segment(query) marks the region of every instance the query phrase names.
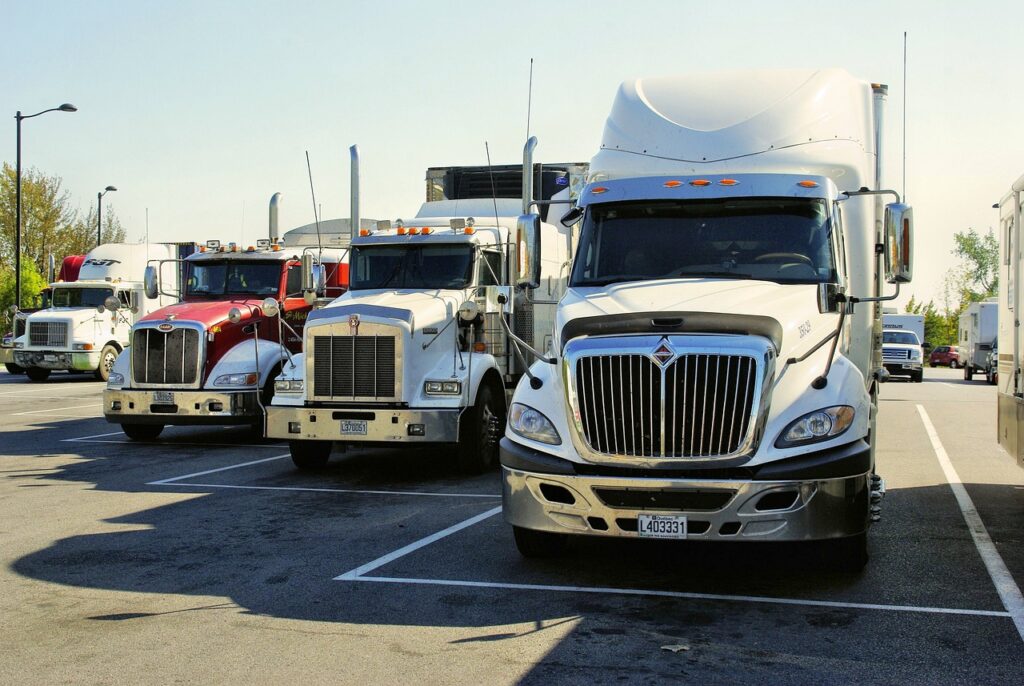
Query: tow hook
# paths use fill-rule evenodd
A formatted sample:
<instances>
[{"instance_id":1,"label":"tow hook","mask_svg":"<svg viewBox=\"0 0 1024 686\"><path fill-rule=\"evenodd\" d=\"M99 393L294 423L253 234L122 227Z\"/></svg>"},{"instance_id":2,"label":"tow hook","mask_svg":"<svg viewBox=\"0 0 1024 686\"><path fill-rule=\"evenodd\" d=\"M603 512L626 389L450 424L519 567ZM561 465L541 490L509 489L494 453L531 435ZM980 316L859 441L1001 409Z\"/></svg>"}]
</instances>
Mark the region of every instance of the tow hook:
<instances>
[{"instance_id":1,"label":"tow hook","mask_svg":"<svg viewBox=\"0 0 1024 686\"><path fill-rule=\"evenodd\" d=\"M872 522L878 522L881 518L881 508L880 504L884 497L886 491L884 479L876 474L872 474L870 486L870 518Z\"/></svg>"}]
</instances>

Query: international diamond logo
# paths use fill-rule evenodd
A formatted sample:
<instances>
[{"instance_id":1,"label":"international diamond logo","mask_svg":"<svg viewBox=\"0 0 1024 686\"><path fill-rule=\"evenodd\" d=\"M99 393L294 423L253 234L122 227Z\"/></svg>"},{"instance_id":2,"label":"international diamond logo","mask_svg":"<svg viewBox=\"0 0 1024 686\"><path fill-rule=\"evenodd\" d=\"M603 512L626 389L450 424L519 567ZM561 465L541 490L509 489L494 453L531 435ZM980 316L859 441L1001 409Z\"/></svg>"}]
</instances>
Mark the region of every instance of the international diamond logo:
<instances>
[{"instance_id":1,"label":"international diamond logo","mask_svg":"<svg viewBox=\"0 0 1024 686\"><path fill-rule=\"evenodd\" d=\"M675 356L675 354L664 338L659 344L657 348L653 351L652 356L660 367L665 367Z\"/></svg>"}]
</instances>

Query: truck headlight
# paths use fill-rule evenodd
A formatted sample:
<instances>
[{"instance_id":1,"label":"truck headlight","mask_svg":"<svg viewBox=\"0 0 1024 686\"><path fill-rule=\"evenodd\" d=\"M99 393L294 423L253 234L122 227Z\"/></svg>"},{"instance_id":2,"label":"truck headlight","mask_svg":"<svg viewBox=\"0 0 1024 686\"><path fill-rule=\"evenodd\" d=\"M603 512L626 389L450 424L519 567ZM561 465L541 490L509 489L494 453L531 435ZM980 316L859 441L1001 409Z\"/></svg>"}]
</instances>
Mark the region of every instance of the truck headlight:
<instances>
[{"instance_id":1,"label":"truck headlight","mask_svg":"<svg viewBox=\"0 0 1024 686\"><path fill-rule=\"evenodd\" d=\"M72 349L76 351L90 351L94 349L94 345L91 343L72 343Z\"/></svg>"},{"instance_id":2,"label":"truck headlight","mask_svg":"<svg viewBox=\"0 0 1024 686\"><path fill-rule=\"evenodd\" d=\"M258 378L256 373L242 373L240 374L230 374L218 376L214 383L215 386L255 386Z\"/></svg>"},{"instance_id":3,"label":"truck headlight","mask_svg":"<svg viewBox=\"0 0 1024 686\"><path fill-rule=\"evenodd\" d=\"M295 379L287 379L283 380L276 380L274 387L276 393L299 393L303 391L303 381Z\"/></svg>"},{"instance_id":4,"label":"truck headlight","mask_svg":"<svg viewBox=\"0 0 1024 686\"><path fill-rule=\"evenodd\" d=\"M124 384L125 379L123 375L115 372L111 372L108 377L107 386L119 386Z\"/></svg>"},{"instance_id":5,"label":"truck headlight","mask_svg":"<svg viewBox=\"0 0 1024 686\"><path fill-rule=\"evenodd\" d=\"M459 395L462 391L461 382L455 381L431 381L429 380L425 382L424 389L425 393L429 395Z\"/></svg>"},{"instance_id":6,"label":"truck headlight","mask_svg":"<svg viewBox=\"0 0 1024 686\"><path fill-rule=\"evenodd\" d=\"M849 428L853 421L855 414L854 408L848 406L836 406L819 410L805 415L790 424L780 435L775 444L775 448L785 448L828 440L841 434Z\"/></svg>"},{"instance_id":7,"label":"truck headlight","mask_svg":"<svg viewBox=\"0 0 1024 686\"><path fill-rule=\"evenodd\" d=\"M17 349L20 349L24 347L24 343L19 341L20 342L15 342L13 347Z\"/></svg>"},{"instance_id":8,"label":"truck headlight","mask_svg":"<svg viewBox=\"0 0 1024 686\"><path fill-rule=\"evenodd\" d=\"M552 422L544 415L531 407L518 403L513 403L508 416L508 424L514 433L529 439L553 445L561 445L561 440Z\"/></svg>"},{"instance_id":9,"label":"truck headlight","mask_svg":"<svg viewBox=\"0 0 1024 686\"><path fill-rule=\"evenodd\" d=\"M922 353L920 349L915 349L910 351L910 359L915 360L922 360Z\"/></svg>"}]
</instances>

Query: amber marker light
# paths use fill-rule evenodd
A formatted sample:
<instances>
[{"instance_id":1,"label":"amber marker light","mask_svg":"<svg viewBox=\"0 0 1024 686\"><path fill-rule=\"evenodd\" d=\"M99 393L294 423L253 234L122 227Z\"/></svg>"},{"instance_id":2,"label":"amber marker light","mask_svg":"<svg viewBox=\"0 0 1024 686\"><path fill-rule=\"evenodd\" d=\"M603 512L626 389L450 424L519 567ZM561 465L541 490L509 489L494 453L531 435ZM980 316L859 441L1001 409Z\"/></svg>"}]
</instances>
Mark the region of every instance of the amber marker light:
<instances>
[{"instance_id":1,"label":"amber marker light","mask_svg":"<svg viewBox=\"0 0 1024 686\"><path fill-rule=\"evenodd\" d=\"M725 179L719 180L719 184L725 186L733 186L738 185L738 181L734 179Z\"/></svg>"},{"instance_id":2,"label":"amber marker light","mask_svg":"<svg viewBox=\"0 0 1024 686\"><path fill-rule=\"evenodd\" d=\"M599 186L597 187L592 188L590 192L593 194L602 194L606 192L607 192L608 188L606 187Z\"/></svg>"},{"instance_id":3,"label":"amber marker light","mask_svg":"<svg viewBox=\"0 0 1024 686\"><path fill-rule=\"evenodd\" d=\"M471 235L475 233L475 228L471 226L467 226L466 228L465 226L464 233L467 235Z\"/></svg>"},{"instance_id":4,"label":"amber marker light","mask_svg":"<svg viewBox=\"0 0 1024 686\"><path fill-rule=\"evenodd\" d=\"M360 229L359 234L361 236L369 236L371 232L367 229Z\"/></svg>"},{"instance_id":5,"label":"amber marker light","mask_svg":"<svg viewBox=\"0 0 1024 686\"><path fill-rule=\"evenodd\" d=\"M810 180L805 180L798 182L798 186L805 188L815 188L819 185L817 182Z\"/></svg>"},{"instance_id":6,"label":"amber marker light","mask_svg":"<svg viewBox=\"0 0 1024 686\"><path fill-rule=\"evenodd\" d=\"M483 342L475 342L473 348L474 352L478 353L482 353L486 352L486 344Z\"/></svg>"},{"instance_id":7,"label":"amber marker light","mask_svg":"<svg viewBox=\"0 0 1024 686\"><path fill-rule=\"evenodd\" d=\"M698 180L693 180L688 183L692 186L699 187L705 187L711 185L711 181L704 179L696 179Z\"/></svg>"},{"instance_id":8,"label":"amber marker light","mask_svg":"<svg viewBox=\"0 0 1024 686\"><path fill-rule=\"evenodd\" d=\"M666 188L675 188L679 187L684 184L678 180L669 180L662 185Z\"/></svg>"},{"instance_id":9,"label":"amber marker light","mask_svg":"<svg viewBox=\"0 0 1024 686\"><path fill-rule=\"evenodd\" d=\"M397 235L402 236L406 235L407 234L407 230L405 228L401 226L397 228Z\"/></svg>"},{"instance_id":10,"label":"amber marker light","mask_svg":"<svg viewBox=\"0 0 1024 686\"><path fill-rule=\"evenodd\" d=\"M419 235L421 229L414 227L408 229L408 235Z\"/></svg>"}]
</instances>

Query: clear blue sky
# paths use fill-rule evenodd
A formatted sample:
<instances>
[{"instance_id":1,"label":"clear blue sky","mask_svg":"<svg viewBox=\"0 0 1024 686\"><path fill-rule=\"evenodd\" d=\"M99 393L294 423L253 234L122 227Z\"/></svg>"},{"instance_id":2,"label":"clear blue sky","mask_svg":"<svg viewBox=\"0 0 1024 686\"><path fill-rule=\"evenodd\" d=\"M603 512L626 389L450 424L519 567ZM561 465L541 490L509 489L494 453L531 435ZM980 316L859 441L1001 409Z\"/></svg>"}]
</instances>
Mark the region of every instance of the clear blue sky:
<instances>
[{"instance_id":1,"label":"clear blue sky","mask_svg":"<svg viewBox=\"0 0 1024 686\"><path fill-rule=\"evenodd\" d=\"M902 31L909 31L907 196L915 207L917 227L917 277L910 292L940 300L943 275L955 262L949 253L954 231L995 226L994 203L1024 170L1024 91L1020 68L1024 3L856 2L720 2L442 2L134 2L10 2L4 7L0 59L0 113L11 119L0 137L0 157L14 164L14 112L35 112L68 100L80 108L78 114L51 113L24 123L24 163L61 177L84 211L108 183L121 189L107 197L134 239L142 235L149 207L151 240L253 240L265 233L267 200L275 190L284 193L282 224L285 228L313 221L304 152L309 149L318 199L326 217L348 216L348 145L359 143L363 158L363 215L378 218L411 217L424 196L423 171L429 166L485 163L484 140L490 141L494 163L518 162L525 135L528 61L535 58L532 132L540 138L539 161L586 161L595 151L616 85L626 78L700 70L758 67L843 67L861 78L890 84L888 185L901 186Z\"/></svg>"}]
</instances>

